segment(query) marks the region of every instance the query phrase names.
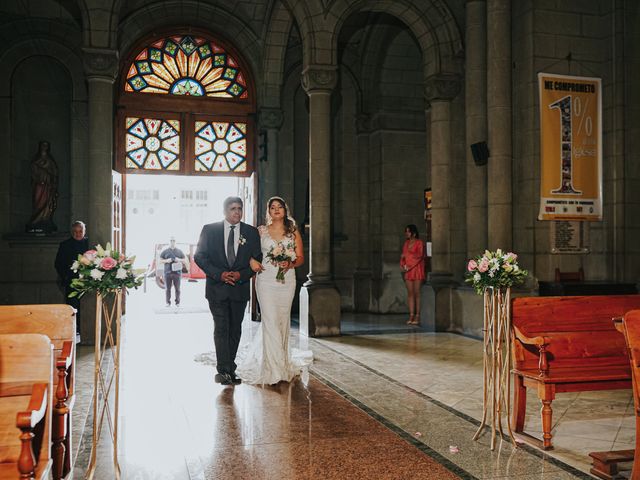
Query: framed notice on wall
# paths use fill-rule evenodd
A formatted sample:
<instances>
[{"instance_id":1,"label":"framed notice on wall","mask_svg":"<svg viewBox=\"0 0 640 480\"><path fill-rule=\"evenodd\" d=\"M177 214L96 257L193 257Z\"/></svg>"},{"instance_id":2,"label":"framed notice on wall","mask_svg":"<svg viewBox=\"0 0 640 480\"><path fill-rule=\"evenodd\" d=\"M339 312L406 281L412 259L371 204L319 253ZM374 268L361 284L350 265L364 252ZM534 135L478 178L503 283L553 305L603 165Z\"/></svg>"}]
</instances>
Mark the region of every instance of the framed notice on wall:
<instances>
[{"instance_id":1,"label":"framed notice on wall","mask_svg":"<svg viewBox=\"0 0 640 480\"><path fill-rule=\"evenodd\" d=\"M551 237L551 254L584 254L589 253L589 224L581 221L553 221L550 229Z\"/></svg>"},{"instance_id":2,"label":"framed notice on wall","mask_svg":"<svg viewBox=\"0 0 640 480\"><path fill-rule=\"evenodd\" d=\"M580 77L538 73L540 97L540 149L541 167L539 220L570 220L597 221L602 220L602 133L601 82L599 78Z\"/></svg>"}]
</instances>

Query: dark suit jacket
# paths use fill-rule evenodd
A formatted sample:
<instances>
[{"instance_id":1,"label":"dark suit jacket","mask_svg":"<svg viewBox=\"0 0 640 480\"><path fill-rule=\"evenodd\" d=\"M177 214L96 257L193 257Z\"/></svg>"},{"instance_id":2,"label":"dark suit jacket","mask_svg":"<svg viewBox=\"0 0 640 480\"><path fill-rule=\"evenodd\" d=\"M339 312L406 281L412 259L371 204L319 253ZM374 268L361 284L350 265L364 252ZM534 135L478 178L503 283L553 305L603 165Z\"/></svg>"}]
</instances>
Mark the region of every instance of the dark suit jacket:
<instances>
[{"instance_id":1,"label":"dark suit jacket","mask_svg":"<svg viewBox=\"0 0 640 480\"><path fill-rule=\"evenodd\" d=\"M62 241L59 245L54 265L59 277L60 282L66 287L68 287L73 278L77 278L78 275L73 273L70 267L77 258L79 254L84 254L89 248L89 242L87 238L78 241L70 237L69 239Z\"/></svg>"},{"instance_id":2,"label":"dark suit jacket","mask_svg":"<svg viewBox=\"0 0 640 480\"><path fill-rule=\"evenodd\" d=\"M247 301L250 296L250 279L254 274L250 267L250 257L262 262L260 238L258 231L255 227L240 222L240 236L245 239L244 244L239 244L234 265L228 264L224 239L224 222L218 222L203 226L194 258L196 264L206 273L206 299L220 301L228 299L236 301ZM240 273L240 279L233 287L221 281L221 274L226 271L236 271Z\"/></svg>"}]
</instances>

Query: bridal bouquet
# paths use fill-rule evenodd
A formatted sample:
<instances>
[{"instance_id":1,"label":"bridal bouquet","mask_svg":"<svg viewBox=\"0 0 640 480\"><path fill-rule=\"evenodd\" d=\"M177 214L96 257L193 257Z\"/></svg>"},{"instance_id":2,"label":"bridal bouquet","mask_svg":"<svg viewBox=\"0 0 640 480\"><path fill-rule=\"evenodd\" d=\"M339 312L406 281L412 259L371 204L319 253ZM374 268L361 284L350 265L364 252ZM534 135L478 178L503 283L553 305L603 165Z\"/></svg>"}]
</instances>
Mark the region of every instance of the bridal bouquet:
<instances>
[{"instance_id":1,"label":"bridal bouquet","mask_svg":"<svg viewBox=\"0 0 640 480\"><path fill-rule=\"evenodd\" d=\"M483 254L474 259L469 260L467 267L466 278L466 282L471 283L478 294L482 294L485 288L489 287L500 288L505 288L521 284L525 279L528 272L520 268L517 262L517 254L510 252L505 253L500 248L493 252L486 250Z\"/></svg>"},{"instance_id":2,"label":"bridal bouquet","mask_svg":"<svg viewBox=\"0 0 640 480\"><path fill-rule=\"evenodd\" d=\"M275 267L281 262L287 261L294 262L297 258L295 250L295 241L292 239L286 239L278 242L270 248L266 255L267 260L271 262ZM285 273L282 267L278 267L278 271L276 275L276 280L282 283L285 283Z\"/></svg>"},{"instance_id":3,"label":"bridal bouquet","mask_svg":"<svg viewBox=\"0 0 640 480\"><path fill-rule=\"evenodd\" d=\"M89 250L82 255L78 255L78 259L71 265L71 270L80 275L71 281L71 287L74 291L70 293L68 297L81 297L88 292L96 291L103 295L113 291L131 288L136 288L142 284L142 278L134 274L132 267L135 257L128 257L117 251L113 250L108 242L105 248L98 244L94 250Z\"/></svg>"}]
</instances>

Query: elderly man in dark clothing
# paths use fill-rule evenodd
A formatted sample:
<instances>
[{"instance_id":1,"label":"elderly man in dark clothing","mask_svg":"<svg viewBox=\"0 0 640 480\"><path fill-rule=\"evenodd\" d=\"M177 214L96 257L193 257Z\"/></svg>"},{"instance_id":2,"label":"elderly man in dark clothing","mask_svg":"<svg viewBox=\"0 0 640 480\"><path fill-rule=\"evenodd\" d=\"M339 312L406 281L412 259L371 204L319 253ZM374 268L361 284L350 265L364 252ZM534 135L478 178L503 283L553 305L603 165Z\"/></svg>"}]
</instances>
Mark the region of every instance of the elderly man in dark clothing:
<instances>
[{"instance_id":1,"label":"elderly man in dark clothing","mask_svg":"<svg viewBox=\"0 0 640 480\"><path fill-rule=\"evenodd\" d=\"M80 301L78 297L68 298L71 291L71 281L78 276L71 270L71 266L78 256L89 250L89 244L88 240L85 236L86 230L85 224L81 221L75 221L71 226L71 238L60 242L55 261L55 268L58 274L58 279L65 296L65 302L76 309L76 341L80 342Z\"/></svg>"}]
</instances>

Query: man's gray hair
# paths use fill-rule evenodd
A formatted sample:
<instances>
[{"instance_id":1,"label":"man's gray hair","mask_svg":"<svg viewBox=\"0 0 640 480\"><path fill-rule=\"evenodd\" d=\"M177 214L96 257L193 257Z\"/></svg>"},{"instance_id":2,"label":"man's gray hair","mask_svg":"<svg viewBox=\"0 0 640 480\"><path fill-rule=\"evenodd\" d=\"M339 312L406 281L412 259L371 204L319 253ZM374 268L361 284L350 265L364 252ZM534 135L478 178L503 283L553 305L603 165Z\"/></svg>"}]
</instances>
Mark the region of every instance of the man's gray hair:
<instances>
[{"instance_id":1,"label":"man's gray hair","mask_svg":"<svg viewBox=\"0 0 640 480\"><path fill-rule=\"evenodd\" d=\"M243 201L240 197L230 196L225 199L223 203L223 210L226 212L229 206L234 203L240 204L242 208L243 206Z\"/></svg>"},{"instance_id":2,"label":"man's gray hair","mask_svg":"<svg viewBox=\"0 0 640 480\"><path fill-rule=\"evenodd\" d=\"M85 231L86 229L86 225L83 221L77 220L71 224L71 229L72 229L77 226L81 226Z\"/></svg>"}]
</instances>

